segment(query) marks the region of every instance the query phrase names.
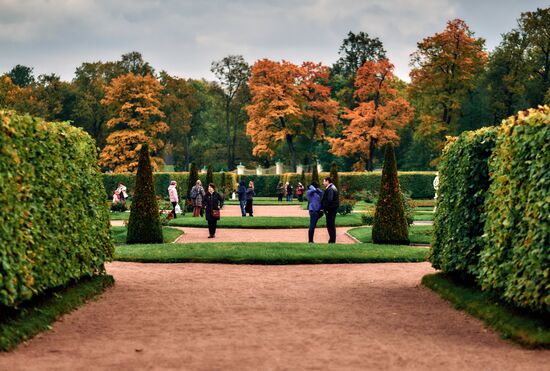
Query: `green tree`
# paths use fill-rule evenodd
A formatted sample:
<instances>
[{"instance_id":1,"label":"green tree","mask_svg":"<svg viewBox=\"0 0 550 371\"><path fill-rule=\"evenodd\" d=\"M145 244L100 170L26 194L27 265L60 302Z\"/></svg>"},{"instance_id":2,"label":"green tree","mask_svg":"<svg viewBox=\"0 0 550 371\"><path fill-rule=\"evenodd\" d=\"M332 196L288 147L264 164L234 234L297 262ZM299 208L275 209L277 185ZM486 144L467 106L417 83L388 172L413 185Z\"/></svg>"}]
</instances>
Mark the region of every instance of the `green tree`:
<instances>
[{"instance_id":1,"label":"green tree","mask_svg":"<svg viewBox=\"0 0 550 371\"><path fill-rule=\"evenodd\" d=\"M22 88L33 86L35 83L35 79L33 73L33 69L34 68L18 64L10 70L7 74L10 78L13 83L14 84Z\"/></svg>"},{"instance_id":2,"label":"green tree","mask_svg":"<svg viewBox=\"0 0 550 371\"><path fill-rule=\"evenodd\" d=\"M192 188L196 183L198 179L199 181L198 169L195 163L193 161L190 165L188 183L186 198L188 200L190 200L190 193Z\"/></svg>"},{"instance_id":3,"label":"green tree","mask_svg":"<svg viewBox=\"0 0 550 371\"><path fill-rule=\"evenodd\" d=\"M397 174L397 169L394 148L391 142L386 145L384 164L382 174L381 184L378 201L376 206L372 232L373 243L407 245L410 243L408 235L408 226L404 210L404 206Z\"/></svg>"},{"instance_id":4,"label":"green tree","mask_svg":"<svg viewBox=\"0 0 550 371\"><path fill-rule=\"evenodd\" d=\"M159 214L159 210L155 193L152 167L149 152L149 148L147 144L142 144L139 154L139 161L138 165L131 209L128 223L127 244L146 243L163 243L163 237Z\"/></svg>"},{"instance_id":5,"label":"green tree","mask_svg":"<svg viewBox=\"0 0 550 371\"><path fill-rule=\"evenodd\" d=\"M214 182L213 177L213 169L211 165L210 164L207 168L206 182L206 186L207 185Z\"/></svg>"},{"instance_id":6,"label":"green tree","mask_svg":"<svg viewBox=\"0 0 550 371\"><path fill-rule=\"evenodd\" d=\"M330 172L330 176L332 180L332 182L336 187L341 192L339 185L339 180L338 169L336 163L333 163L331 166Z\"/></svg>"},{"instance_id":7,"label":"green tree","mask_svg":"<svg viewBox=\"0 0 550 371\"><path fill-rule=\"evenodd\" d=\"M317 157L313 155L311 167L311 172L312 182L317 182L318 184L322 184L320 182L318 170L317 165Z\"/></svg>"}]
</instances>

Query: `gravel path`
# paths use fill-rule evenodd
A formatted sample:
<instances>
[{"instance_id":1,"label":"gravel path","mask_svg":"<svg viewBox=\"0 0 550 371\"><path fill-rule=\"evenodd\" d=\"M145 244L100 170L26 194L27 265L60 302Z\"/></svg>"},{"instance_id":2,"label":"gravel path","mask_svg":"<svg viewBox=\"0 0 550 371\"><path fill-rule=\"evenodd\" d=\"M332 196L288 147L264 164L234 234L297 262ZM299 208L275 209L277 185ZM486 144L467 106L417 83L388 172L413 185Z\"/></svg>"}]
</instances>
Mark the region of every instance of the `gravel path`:
<instances>
[{"instance_id":1,"label":"gravel path","mask_svg":"<svg viewBox=\"0 0 550 371\"><path fill-rule=\"evenodd\" d=\"M428 263L340 265L256 266L189 264L144 264L115 262L107 267L117 282L101 298L62 318L47 332L7 354L0 354L0 370L148 370L171 369L206 370L268 370L291 369L322 370L406 369L411 370L442 369L449 370L547 370L550 363L550 351L528 351L501 339L478 321L456 310L429 290L419 286L420 277L433 271Z\"/></svg>"}]
</instances>

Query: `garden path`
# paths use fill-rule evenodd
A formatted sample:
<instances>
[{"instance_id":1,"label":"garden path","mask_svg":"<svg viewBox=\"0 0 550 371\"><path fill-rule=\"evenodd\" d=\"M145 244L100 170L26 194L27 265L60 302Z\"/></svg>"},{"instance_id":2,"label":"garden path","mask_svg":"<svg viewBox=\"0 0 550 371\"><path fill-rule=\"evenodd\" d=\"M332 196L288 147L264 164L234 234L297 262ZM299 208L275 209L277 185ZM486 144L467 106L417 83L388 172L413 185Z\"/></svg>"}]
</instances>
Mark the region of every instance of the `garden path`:
<instances>
[{"instance_id":1,"label":"garden path","mask_svg":"<svg viewBox=\"0 0 550 371\"><path fill-rule=\"evenodd\" d=\"M0 354L0 369L13 370L139 369L240 370L292 369L374 369L415 370L438 369L454 370L475 369L542 370L550 364L550 351L531 351L499 338L497 334L484 328L481 322L459 311L420 284L421 276L434 271L428 263L270 266L205 264L147 264L114 262L107 266L107 271L115 277L116 283L97 300L89 303L53 324L51 329L9 353Z\"/></svg>"}]
</instances>

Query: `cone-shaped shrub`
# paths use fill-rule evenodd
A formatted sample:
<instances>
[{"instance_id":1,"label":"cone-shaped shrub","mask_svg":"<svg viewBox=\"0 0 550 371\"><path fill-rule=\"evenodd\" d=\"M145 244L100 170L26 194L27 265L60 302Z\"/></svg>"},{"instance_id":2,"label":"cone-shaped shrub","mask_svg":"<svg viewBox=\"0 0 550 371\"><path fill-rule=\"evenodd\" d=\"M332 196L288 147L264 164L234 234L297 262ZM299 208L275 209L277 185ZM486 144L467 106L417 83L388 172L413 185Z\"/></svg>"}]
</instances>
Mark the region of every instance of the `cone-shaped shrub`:
<instances>
[{"instance_id":1,"label":"cone-shaped shrub","mask_svg":"<svg viewBox=\"0 0 550 371\"><path fill-rule=\"evenodd\" d=\"M397 175L397 170L394 149L393 145L389 142L386 146L384 163L378 202L376 207L372 233L373 242L383 244L409 244L408 227L404 211L403 199L400 191L400 187Z\"/></svg>"},{"instance_id":2,"label":"cone-shaped shrub","mask_svg":"<svg viewBox=\"0 0 550 371\"><path fill-rule=\"evenodd\" d=\"M195 182L199 179L198 170L196 165L193 161L190 166L189 173L188 183L186 199L190 200L190 194L192 187L197 183Z\"/></svg>"},{"instance_id":3,"label":"cone-shaped shrub","mask_svg":"<svg viewBox=\"0 0 550 371\"><path fill-rule=\"evenodd\" d=\"M339 179L337 165L334 163L333 163L330 170L330 175L332 182L336 187L339 191L340 190Z\"/></svg>"},{"instance_id":4,"label":"cone-shaped shrub","mask_svg":"<svg viewBox=\"0 0 550 371\"><path fill-rule=\"evenodd\" d=\"M305 187L307 187L306 182L305 172L302 169L300 180L301 184Z\"/></svg>"},{"instance_id":5,"label":"cone-shaped shrub","mask_svg":"<svg viewBox=\"0 0 550 371\"><path fill-rule=\"evenodd\" d=\"M159 209L155 193L152 168L149 153L149 149L147 144L143 144L140 151L132 204L128 223L127 244L144 243L163 243L163 238L159 215Z\"/></svg>"},{"instance_id":6,"label":"cone-shaped shrub","mask_svg":"<svg viewBox=\"0 0 550 371\"><path fill-rule=\"evenodd\" d=\"M207 169L206 182L206 187L209 184L214 182L213 179L213 169L211 165L209 165ZM218 185L221 187L222 185L223 184Z\"/></svg>"},{"instance_id":7,"label":"cone-shaped shrub","mask_svg":"<svg viewBox=\"0 0 550 371\"><path fill-rule=\"evenodd\" d=\"M319 180L319 175L317 165L317 160L316 156L313 156L312 160L312 182L316 182L319 184L321 184Z\"/></svg>"}]
</instances>

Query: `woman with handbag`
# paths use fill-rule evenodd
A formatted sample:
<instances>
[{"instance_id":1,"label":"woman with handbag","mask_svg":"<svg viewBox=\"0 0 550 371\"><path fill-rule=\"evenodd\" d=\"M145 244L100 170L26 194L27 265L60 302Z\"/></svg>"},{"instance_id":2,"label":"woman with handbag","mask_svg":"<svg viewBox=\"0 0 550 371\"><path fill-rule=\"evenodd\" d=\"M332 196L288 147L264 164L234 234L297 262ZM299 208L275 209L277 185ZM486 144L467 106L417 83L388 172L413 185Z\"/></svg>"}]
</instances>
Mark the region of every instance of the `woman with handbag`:
<instances>
[{"instance_id":1,"label":"woman with handbag","mask_svg":"<svg viewBox=\"0 0 550 371\"><path fill-rule=\"evenodd\" d=\"M223 205L223 200L219 193L216 192L216 187L212 182L208 186L208 191L205 196L203 202L205 209L205 216L208 223L209 234L209 238L214 238L217 226L217 222L220 218L220 210Z\"/></svg>"}]
</instances>

